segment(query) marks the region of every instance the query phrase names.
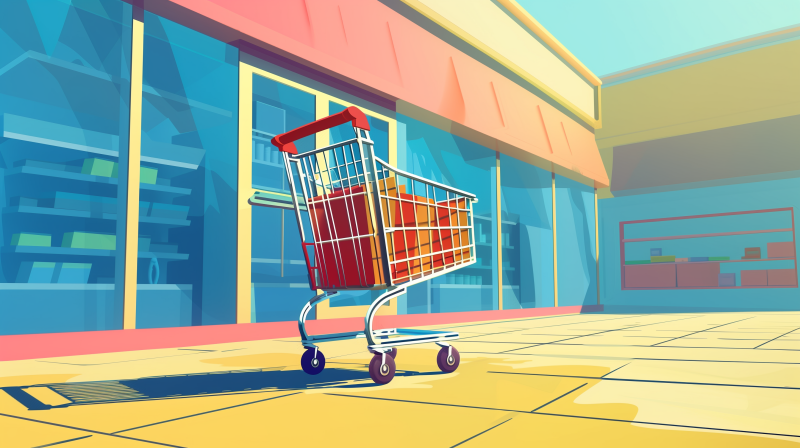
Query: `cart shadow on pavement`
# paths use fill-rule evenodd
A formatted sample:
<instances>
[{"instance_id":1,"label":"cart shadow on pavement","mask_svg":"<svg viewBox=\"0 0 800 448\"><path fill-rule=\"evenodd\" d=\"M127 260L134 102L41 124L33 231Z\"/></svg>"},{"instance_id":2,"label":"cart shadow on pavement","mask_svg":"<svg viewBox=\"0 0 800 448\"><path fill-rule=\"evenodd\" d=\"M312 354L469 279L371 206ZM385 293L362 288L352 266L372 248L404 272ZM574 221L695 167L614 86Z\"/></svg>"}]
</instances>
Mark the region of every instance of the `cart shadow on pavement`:
<instances>
[{"instance_id":1,"label":"cart shadow on pavement","mask_svg":"<svg viewBox=\"0 0 800 448\"><path fill-rule=\"evenodd\" d=\"M0 388L29 410L43 410L80 405L103 404L121 402L159 400L191 397L254 393L269 391L309 390L327 388L366 388L380 386L372 382L367 371L338 368L329 368L317 375L309 375L300 370L241 370L140 378L135 379L87 382L71 382ZM443 372L424 372L397 370L395 377L439 375Z\"/></svg>"}]
</instances>

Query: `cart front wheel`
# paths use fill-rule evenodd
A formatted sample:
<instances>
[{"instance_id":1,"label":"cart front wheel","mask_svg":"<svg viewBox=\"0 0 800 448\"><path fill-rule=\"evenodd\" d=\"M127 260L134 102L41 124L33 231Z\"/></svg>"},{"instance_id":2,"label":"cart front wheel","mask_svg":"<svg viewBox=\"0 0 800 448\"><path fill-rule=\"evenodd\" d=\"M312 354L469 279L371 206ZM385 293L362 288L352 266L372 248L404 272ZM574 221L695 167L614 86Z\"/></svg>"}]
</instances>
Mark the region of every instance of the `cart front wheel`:
<instances>
[{"instance_id":1,"label":"cart front wheel","mask_svg":"<svg viewBox=\"0 0 800 448\"><path fill-rule=\"evenodd\" d=\"M369 364L369 374L373 381L378 384L387 384L393 379L396 370L396 366L392 356L385 356L385 363L383 354L375 354Z\"/></svg>"},{"instance_id":2,"label":"cart front wheel","mask_svg":"<svg viewBox=\"0 0 800 448\"><path fill-rule=\"evenodd\" d=\"M398 351L397 347L392 347L392 350L386 353L390 356L394 359L396 359L398 352ZM380 353L372 350L369 350L373 355L377 354L381 354Z\"/></svg>"},{"instance_id":3,"label":"cart front wheel","mask_svg":"<svg viewBox=\"0 0 800 448\"><path fill-rule=\"evenodd\" d=\"M312 349L307 349L301 358L301 366L304 372L311 375L316 375L323 371L325 364L325 358L321 351L310 348Z\"/></svg>"},{"instance_id":4,"label":"cart front wheel","mask_svg":"<svg viewBox=\"0 0 800 448\"><path fill-rule=\"evenodd\" d=\"M437 358L437 362L438 366L442 371L446 373L450 373L454 371L458 368L460 361L460 356L458 351L454 347L450 346L451 347L442 347L438 353Z\"/></svg>"}]
</instances>

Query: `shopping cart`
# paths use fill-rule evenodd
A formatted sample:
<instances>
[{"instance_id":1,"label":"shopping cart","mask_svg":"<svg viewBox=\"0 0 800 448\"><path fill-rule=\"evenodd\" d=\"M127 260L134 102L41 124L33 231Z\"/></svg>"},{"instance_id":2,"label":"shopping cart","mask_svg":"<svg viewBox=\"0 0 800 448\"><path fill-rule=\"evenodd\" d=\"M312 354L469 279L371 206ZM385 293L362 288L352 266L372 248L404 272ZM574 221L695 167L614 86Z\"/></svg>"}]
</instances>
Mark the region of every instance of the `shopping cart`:
<instances>
[{"instance_id":1,"label":"shopping cart","mask_svg":"<svg viewBox=\"0 0 800 448\"><path fill-rule=\"evenodd\" d=\"M375 313L391 299L397 299L412 285L475 263L475 255L472 204L478 199L473 195L397 169L375 156L369 134L370 127L365 115L356 106L274 137L271 142L282 151L308 272L311 289L321 293L312 298L302 309L299 319L301 341L306 350L300 361L305 373L316 375L324 369L326 359L316 344L363 337L374 355L369 365L370 376L376 383L387 384L395 375L397 346L434 342L441 347L437 357L438 368L447 373L457 370L460 360L459 352L447 342L458 338L457 332L405 329L372 330ZM313 305L337 295L340 290L387 290L373 301L366 314L364 331L309 336L304 324ZM348 122L354 127L355 138L300 154L292 142ZM254 196L250 204L269 206Z\"/></svg>"}]
</instances>

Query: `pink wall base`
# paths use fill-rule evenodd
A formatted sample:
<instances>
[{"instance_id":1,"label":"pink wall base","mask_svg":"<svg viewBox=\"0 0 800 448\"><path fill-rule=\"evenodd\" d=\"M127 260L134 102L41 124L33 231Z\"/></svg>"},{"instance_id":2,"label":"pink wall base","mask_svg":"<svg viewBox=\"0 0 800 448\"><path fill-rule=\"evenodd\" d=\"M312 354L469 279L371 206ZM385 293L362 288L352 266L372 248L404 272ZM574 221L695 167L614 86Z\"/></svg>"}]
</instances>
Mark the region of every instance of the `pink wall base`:
<instances>
[{"instance_id":1,"label":"pink wall base","mask_svg":"<svg viewBox=\"0 0 800 448\"><path fill-rule=\"evenodd\" d=\"M17 335L0 336L0 361L32 359L128 351L195 346L291 337L299 337L297 321L168 328ZM387 316L377 316L375 322L375 329L449 324L534 317L604 311L601 305L548 308L407 315ZM310 335L364 330L364 318L344 318L309 321L307 327Z\"/></svg>"}]
</instances>

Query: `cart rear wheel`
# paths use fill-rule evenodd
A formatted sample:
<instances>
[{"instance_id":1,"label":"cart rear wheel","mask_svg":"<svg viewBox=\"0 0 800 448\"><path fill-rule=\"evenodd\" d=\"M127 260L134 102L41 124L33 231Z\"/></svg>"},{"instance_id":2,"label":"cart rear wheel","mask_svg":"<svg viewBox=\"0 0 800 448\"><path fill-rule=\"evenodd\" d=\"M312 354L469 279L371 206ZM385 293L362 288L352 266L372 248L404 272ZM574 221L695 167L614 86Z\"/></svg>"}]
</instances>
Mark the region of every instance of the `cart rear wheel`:
<instances>
[{"instance_id":1,"label":"cart rear wheel","mask_svg":"<svg viewBox=\"0 0 800 448\"><path fill-rule=\"evenodd\" d=\"M450 373L454 371L458 368L460 361L460 356L458 351L454 347L450 346L451 347L442 347L437 355L437 362L438 366L442 371L446 373ZM449 350L452 349L452 352Z\"/></svg>"},{"instance_id":2,"label":"cart rear wheel","mask_svg":"<svg viewBox=\"0 0 800 448\"><path fill-rule=\"evenodd\" d=\"M396 366L392 356L385 356L385 364L383 363L384 357L382 354L375 354L369 364L369 374L373 381L378 384L387 384L393 379L396 370Z\"/></svg>"},{"instance_id":3,"label":"cart rear wheel","mask_svg":"<svg viewBox=\"0 0 800 448\"><path fill-rule=\"evenodd\" d=\"M311 375L316 375L323 371L325 364L325 358L321 351L310 348L305 351L301 358L301 366L304 372ZM316 357L314 356L316 351Z\"/></svg>"}]
</instances>

